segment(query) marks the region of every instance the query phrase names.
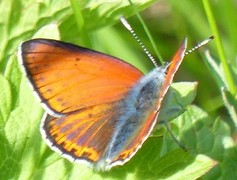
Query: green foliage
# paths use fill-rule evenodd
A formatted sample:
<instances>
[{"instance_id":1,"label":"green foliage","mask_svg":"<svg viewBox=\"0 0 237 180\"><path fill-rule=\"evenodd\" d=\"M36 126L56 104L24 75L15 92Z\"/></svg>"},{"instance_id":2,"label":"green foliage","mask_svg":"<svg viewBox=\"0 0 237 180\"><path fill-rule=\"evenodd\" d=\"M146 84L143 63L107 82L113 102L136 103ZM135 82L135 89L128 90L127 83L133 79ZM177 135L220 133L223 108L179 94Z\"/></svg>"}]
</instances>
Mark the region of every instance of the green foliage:
<instances>
[{"instance_id":1,"label":"green foliage","mask_svg":"<svg viewBox=\"0 0 237 180\"><path fill-rule=\"evenodd\" d=\"M221 37L218 30L213 14L212 9L208 0L203 0L203 2L211 28L216 37L216 46L219 58L218 60L214 60L207 51L207 54L206 52L207 64L209 65L209 69L210 71L213 75L217 83L218 87L221 91L222 98L224 102L224 104L232 119L231 123L235 124L234 125L233 130L234 128L234 133L236 133L237 127L237 113L236 109L237 91L237 85L236 87L237 82L236 79L237 75L237 71L236 62L230 61L230 63L229 63L225 54L223 46L221 42ZM231 7L231 3L229 1L226 6L224 6L231 10L228 14L234 15L234 13ZM232 31L237 31L236 27L231 30Z\"/></svg>"},{"instance_id":2,"label":"green foliage","mask_svg":"<svg viewBox=\"0 0 237 180\"><path fill-rule=\"evenodd\" d=\"M197 82L180 82L178 83L173 83L164 98L159 114L158 120L161 124L163 122L172 120L180 115L186 110L185 108L192 103L196 96L197 90Z\"/></svg>"},{"instance_id":3,"label":"green foliage","mask_svg":"<svg viewBox=\"0 0 237 180\"><path fill-rule=\"evenodd\" d=\"M32 94L32 89L27 85L27 80L21 71L15 53L19 44L28 39L39 37L58 39L78 44L116 56L129 62L145 72L149 71L151 64L137 45L135 41L121 24L117 24L120 16L127 17L134 14L134 9L140 11L150 6L156 0L149 0L145 1L133 0L134 7L130 5L128 1L102 1L90 0L74 1L53 0L35 1L18 0L14 1L0 1L0 8L0 26L0 143L0 179L133 179L185 179L195 179L201 177L205 179L233 179L237 178L236 170L237 152L236 145L231 136L236 130L236 93L233 89L236 85L235 80L226 80L226 70L223 71L223 60L216 62L218 58L214 58L207 54L207 62L210 72L205 67L196 52L185 59L194 58L184 62L185 72L191 74L188 69L196 76L190 79L198 80L200 87L197 93L197 102L201 107L215 115L215 119L197 106L189 106L196 94L196 83L186 83L176 84L170 91L171 96L167 96L161 114L161 120L171 120L165 115L177 109L178 115L186 109L186 112L168 123L175 135L188 150L187 152L180 149L163 126L157 126L158 131L162 132L162 137L156 133L145 142L143 146L133 158L123 166L114 168L108 172L96 172L80 164L73 164L52 151L43 140L39 131L40 122L43 112L38 101ZM197 42L209 36L211 32L206 18L218 18L218 25L223 27L225 35L213 33L219 39L223 38L224 45L223 52L227 53L226 59L231 59L228 64L231 78L236 77L235 57L236 53L237 26L233 26L237 18L234 14L234 5L224 0L219 0L220 4L211 3L214 9L213 16L207 1L203 1L169 0L156 4L164 14L168 11L168 15L157 20L151 19L144 13L145 21L152 34L156 34L155 43L164 56L171 58L184 36L188 35L191 45L193 41ZM140 25L136 18L131 18L132 25L146 45L150 45ZM225 105L233 120L228 124L223 121L228 117L225 113L224 118L217 117L219 107ZM213 101L213 94L217 96L218 104ZM179 75L179 79L186 78L185 73ZM215 55L214 47L209 53ZM205 15L203 5L208 13ZM231 11L234 16L228 16ZM171 119L177 116L175 112ZM228 21L221 16L228 17ZM209 77L214 76L214 81Z\"/></svg>"}]
</instances>

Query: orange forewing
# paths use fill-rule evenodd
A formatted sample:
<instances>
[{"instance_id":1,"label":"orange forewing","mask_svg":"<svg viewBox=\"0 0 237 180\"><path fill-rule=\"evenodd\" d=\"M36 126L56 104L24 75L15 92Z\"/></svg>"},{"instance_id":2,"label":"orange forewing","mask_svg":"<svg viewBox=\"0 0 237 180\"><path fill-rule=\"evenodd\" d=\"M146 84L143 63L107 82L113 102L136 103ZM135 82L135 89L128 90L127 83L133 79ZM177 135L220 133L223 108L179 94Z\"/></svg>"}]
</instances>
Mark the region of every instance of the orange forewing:
<instances>
[{"instance_id":1,"label":"orange forewing","mask_svg":"<svg viewBox=\"0 0 237 180\"><path fill-rule=\"evenodd\" d=\"M110 56L81 47L53 40L35 39L22 44L21 48L22 54L22 63L30 80L41 99L43 103L45 103L48 108L55 113L66 113L87 107L119 100L127 93L130 88L134 86L138 79L142 76L141 72L131 65L111 56Z\"/></svg>"}]
</instances>

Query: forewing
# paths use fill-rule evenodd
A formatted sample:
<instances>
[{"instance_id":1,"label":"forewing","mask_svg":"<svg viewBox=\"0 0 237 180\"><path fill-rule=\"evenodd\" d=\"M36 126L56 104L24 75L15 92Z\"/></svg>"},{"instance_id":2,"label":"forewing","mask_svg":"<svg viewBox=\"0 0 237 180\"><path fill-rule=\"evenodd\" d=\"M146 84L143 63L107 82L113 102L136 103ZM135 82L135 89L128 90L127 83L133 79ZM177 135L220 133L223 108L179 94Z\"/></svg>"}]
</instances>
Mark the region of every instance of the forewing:
<instances>
[{"instance_id":1,"label":"forewing","mask_svg":"<svg viewBox=\"0 0 237 180\"><path fill-rule=\"evenodd\" d=\"M44 39L34 39L23 43L20 47L19 52L20 59L24 69L34 89L40 98L47 112L52 115L58 114L60 115L80 109L96 105L115 101L121 99L143 74L130 64L116 58L94 51L81 47L59 41Z\"/></svg>"}]
</instances>

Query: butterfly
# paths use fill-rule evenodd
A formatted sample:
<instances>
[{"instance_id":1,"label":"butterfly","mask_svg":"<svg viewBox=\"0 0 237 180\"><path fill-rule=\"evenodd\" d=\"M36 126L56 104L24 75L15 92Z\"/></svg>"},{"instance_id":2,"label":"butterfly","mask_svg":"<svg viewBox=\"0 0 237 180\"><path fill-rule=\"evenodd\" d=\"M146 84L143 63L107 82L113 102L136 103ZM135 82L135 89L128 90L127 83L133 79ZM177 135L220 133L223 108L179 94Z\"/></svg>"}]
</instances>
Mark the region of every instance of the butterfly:
<instances>
[{"instance_id":1,"label":"butterfly","mask_svg":"<svg viewBox=\"0 0 237 180\"><path fill-rule=\"evenodd\" d=\"M41 127L41 134L46 141L50 148L59 153L64 157L73 162L79 162L86 163L97 170L106 171L117 165L122 165L131 159L136 153L150 134L153 128L157 123L157 119L161 106L162 101L167 92L180 65L184 57L188 40L185 39L173 57L169 65L162 66L154 68L151 72L146 75L133 66L117 58L89 49L68 43L60 41L48 39L32 39L21 44L18 51L19 60L28 79L36 94L39 98L43 107L47 113L42 120Z\"/></svg>"}]
</instances>

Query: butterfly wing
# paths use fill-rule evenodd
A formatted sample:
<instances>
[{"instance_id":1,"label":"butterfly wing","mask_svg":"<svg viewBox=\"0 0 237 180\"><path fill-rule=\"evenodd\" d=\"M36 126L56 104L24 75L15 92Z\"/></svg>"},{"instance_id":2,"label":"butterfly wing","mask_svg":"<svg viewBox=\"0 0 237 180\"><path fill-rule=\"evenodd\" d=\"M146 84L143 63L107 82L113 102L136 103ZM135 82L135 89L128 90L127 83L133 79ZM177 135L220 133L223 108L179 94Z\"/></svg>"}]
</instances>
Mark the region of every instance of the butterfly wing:
<instances>
[{"instance_id":1,"label":"butterfly wing","mask_svg":"<svg viewBox=\"0 0 237 180\"><path fill-rule=\"evenodd\" d=\"M52 118L48 116L42 123L42 133L46 138L47 142L57 151L64 154L64 156L70 160L82 160L89 161L94 164L106 156L108 144L113 137L118 120L126 111L123 107L123 99L140 78L142 73L130 65L110 56L69 44L51 40L44 40L40 39L26 42L21 48L22 63L27 75L41 100L45 105L46 109L51 115L56 114L58 118ZM156 122L156 118L164 95L165 95L182 60L186 45L186 40L181 46L172 60L171 65L167 73L167 77L161 90L159 99L156 105L156 111L151 112L148 118L146 116L146 123L136 134L132 140L128 141L130 143L115 153L119 154L101 167L108 169L115 165L122 164L129 160L137 151L148 137Z\"/></svg>"},{"instance_id":2,"label":"butterfly wing","mask_svg":"<svg viewBox=\"0 0 237 180\"><path fill-rule=\"evenodd\" d=\"M52 115L60 115L91 106L116 101L124 96L127 92L136 82L142 75L140 71L131 65L111 56L67 43L59 41L44 39L35 39L24 42L20 47L19 54L22 65L34 89L40 98L47 112Z\"/></svg>"},{"instance_id":3,"label":"butterfly wing","mask_svg":"<svg viewBox=\"0 0 237 180\"><path fill-rule=\"evenodd\" d=\"M160 102L157 103L157 110L161 109L160 108L161 102L166 94L169 88L173 81L174 76L177 71L179 68L182 62L185 55L185 53L187 46L187 38L185 38L182 43L180 47L175 54L171 61L170 65L169 65L165 81L160 94Z\"/></svg>"},{"instance_id":4,"label":"butterfly wing","mask_svg":"<svg viewBox=\"0 0 237 180\"><path fill-rule=\"evenodd\" d=\"M42 121L41 127L41 132L47 141L48 145L53 149L58 152L63 156L71 161L81 161L85 162L90 165L95 164L102 157L105 150L113 135L117 121L121 115L120 106L118 102L108 103L89 107L75 111L59 118L53 118L49 116L46 117L45 121Z\"/></svg>"},{"instance_id":5,"label":"butterfly wing","mask_svg":"<svg viewBox=\"0 0 237 180\"><path fill-rule=\"evenodd\" d=\"M43 39L34 39L23 43L20 47L19 54L22 66L36 93L43 104L46 111L55 117L48 116L42 121L41 132L50 147L61 154L69 160L80 160L93 163L97 161L101 156L112 137L116 122L120 115L121 102L131 88L143 74L133 66L118 59L101 53L67 43L53 40Z\"/></svg>"}]
</instances>

